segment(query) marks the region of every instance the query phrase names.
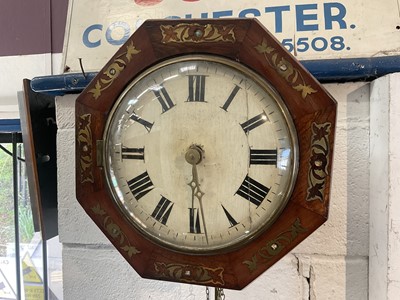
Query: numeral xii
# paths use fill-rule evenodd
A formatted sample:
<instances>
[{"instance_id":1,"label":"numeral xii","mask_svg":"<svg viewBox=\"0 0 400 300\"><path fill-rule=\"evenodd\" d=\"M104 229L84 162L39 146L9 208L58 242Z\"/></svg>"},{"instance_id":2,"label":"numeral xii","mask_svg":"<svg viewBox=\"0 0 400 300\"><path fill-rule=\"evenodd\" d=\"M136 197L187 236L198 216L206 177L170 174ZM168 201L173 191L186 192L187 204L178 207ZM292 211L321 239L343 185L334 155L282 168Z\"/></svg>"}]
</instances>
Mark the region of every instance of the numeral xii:
<instances>
[{"instance_id":1,"label":"numeral xii","mask_svg":"<svg viewBox=\"0 0 400 300\"><path fill-rule=\"evenodd\" d=\"M205 82L206 76L204 75L188 75L188 87L189 89L188 102L204 102L205 100Z\"/></svg>"},{"instance_id":2,"label":"numeral xii","mask_svg":"<svg viewBox=\"0 0 400 300\"><path fill-rule=\"evenodd\" d=\"M153 90L153 92L157 98L159 102L162 107L162 111L165 112L172 108L174 105L174 104L166 90L165 87L161 86L159 90Z\"/></svg>"}]
</instances>

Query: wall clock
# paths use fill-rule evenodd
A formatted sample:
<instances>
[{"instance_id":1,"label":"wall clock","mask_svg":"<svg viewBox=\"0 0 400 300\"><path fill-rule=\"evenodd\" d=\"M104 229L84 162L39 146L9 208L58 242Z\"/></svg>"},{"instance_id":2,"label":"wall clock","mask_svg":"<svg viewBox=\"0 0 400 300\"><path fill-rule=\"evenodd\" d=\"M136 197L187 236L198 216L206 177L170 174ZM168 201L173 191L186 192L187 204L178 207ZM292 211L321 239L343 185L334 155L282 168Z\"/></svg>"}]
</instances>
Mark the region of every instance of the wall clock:
<instances>
[{"instance_id":1,"label":"wall clock","mask_svg":"<svg viewBox=\"0 0 400 300\"><path fill-rule=\"evenodd\" d=\"M336 112L336 103L324 89L271 35L256 19L225 19L219 20L153 20L145 22L119 50L76 100L76 175L77 199L91 218L138 273L146 278L237 289L245 287L303 240L327 220Z\"/></svg>"}]
</instances>

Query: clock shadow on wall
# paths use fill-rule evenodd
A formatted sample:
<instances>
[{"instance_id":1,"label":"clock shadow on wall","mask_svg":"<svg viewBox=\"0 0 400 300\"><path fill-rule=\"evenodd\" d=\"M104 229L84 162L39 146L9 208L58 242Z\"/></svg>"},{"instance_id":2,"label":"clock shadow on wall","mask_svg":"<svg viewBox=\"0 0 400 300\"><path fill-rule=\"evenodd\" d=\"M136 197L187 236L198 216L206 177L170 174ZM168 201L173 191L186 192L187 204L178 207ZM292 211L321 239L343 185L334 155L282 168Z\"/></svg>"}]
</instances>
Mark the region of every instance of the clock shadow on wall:
<instances>
[{"instance_id":1,"label":"clock shadow on wall","mask_svg":"<svg viewBox=\"0 0 400 300\"><path fill-rule=\"evenodd\" d=\"M25 153L26 167L27 172L34 227L35 232L41 231L43 239L47 240L58 235L57 200L57 170L56 147L56 139L57 129L55 111L55 96L34 92L30 86L30 80L25 79L23 82L24 89L23 96L19 98L19 106L23 141Z\"/></svg>"}]
</instances>

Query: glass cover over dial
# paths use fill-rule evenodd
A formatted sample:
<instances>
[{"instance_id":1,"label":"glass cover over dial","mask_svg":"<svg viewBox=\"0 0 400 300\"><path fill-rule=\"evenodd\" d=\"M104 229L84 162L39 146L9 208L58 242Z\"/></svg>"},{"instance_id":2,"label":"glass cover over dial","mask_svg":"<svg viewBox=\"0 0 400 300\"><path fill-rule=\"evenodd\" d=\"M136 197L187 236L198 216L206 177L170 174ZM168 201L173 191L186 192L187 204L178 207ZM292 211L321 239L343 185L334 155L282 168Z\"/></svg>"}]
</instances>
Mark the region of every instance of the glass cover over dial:
<instances>
[{"instance_id":1,"label":"glass cover over dial","mask_svg":"<svg viewBox=\"0 0 400 300\"><path fill-rule=\"evenodd\" d=\"M105 144L104 157L107 183L116 203L129 221L147 238L163 246L177 251L200 254L226 251L239 247L265 230L273 223L285 206L292 190L297 173L297 136L290 116L283 102L270 85L249 69L238 63L218 57L205 55L181 57L163 62L146 71L133 81L120 96L109 117L104 135Z\"/></svg>"}]
</instances>

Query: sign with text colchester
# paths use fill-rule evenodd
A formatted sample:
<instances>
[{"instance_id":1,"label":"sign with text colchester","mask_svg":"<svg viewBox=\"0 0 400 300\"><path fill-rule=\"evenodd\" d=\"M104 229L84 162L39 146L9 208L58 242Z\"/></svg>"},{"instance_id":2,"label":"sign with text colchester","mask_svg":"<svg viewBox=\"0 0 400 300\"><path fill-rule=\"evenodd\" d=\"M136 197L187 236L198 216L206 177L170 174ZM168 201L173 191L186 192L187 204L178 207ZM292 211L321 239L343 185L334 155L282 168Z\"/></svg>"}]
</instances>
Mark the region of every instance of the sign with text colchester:
<instances>
[{"instance_id":1,"label":"sign with text colchester","mask_svg":"<svg viewBox=\"0 0 400 300\"><path fill-rule=\"evenodd\" d=\"M67 28L63 62L65 69L74 72L81 72L80 59L85 71L98 71L128 38L146 19L163 18L185 19L200 18L220 18L239 17L258 18L271 33L293 54L301 60L316 60L350 58L368 58L395 55L400 55L400 10L397 1L365 0L310 0L294 1L282 0L254 1L234 0L226 1L204 0L116 0L112 1L100 0L70 0L70 11Z\"/></svg>"}]
</instances>

